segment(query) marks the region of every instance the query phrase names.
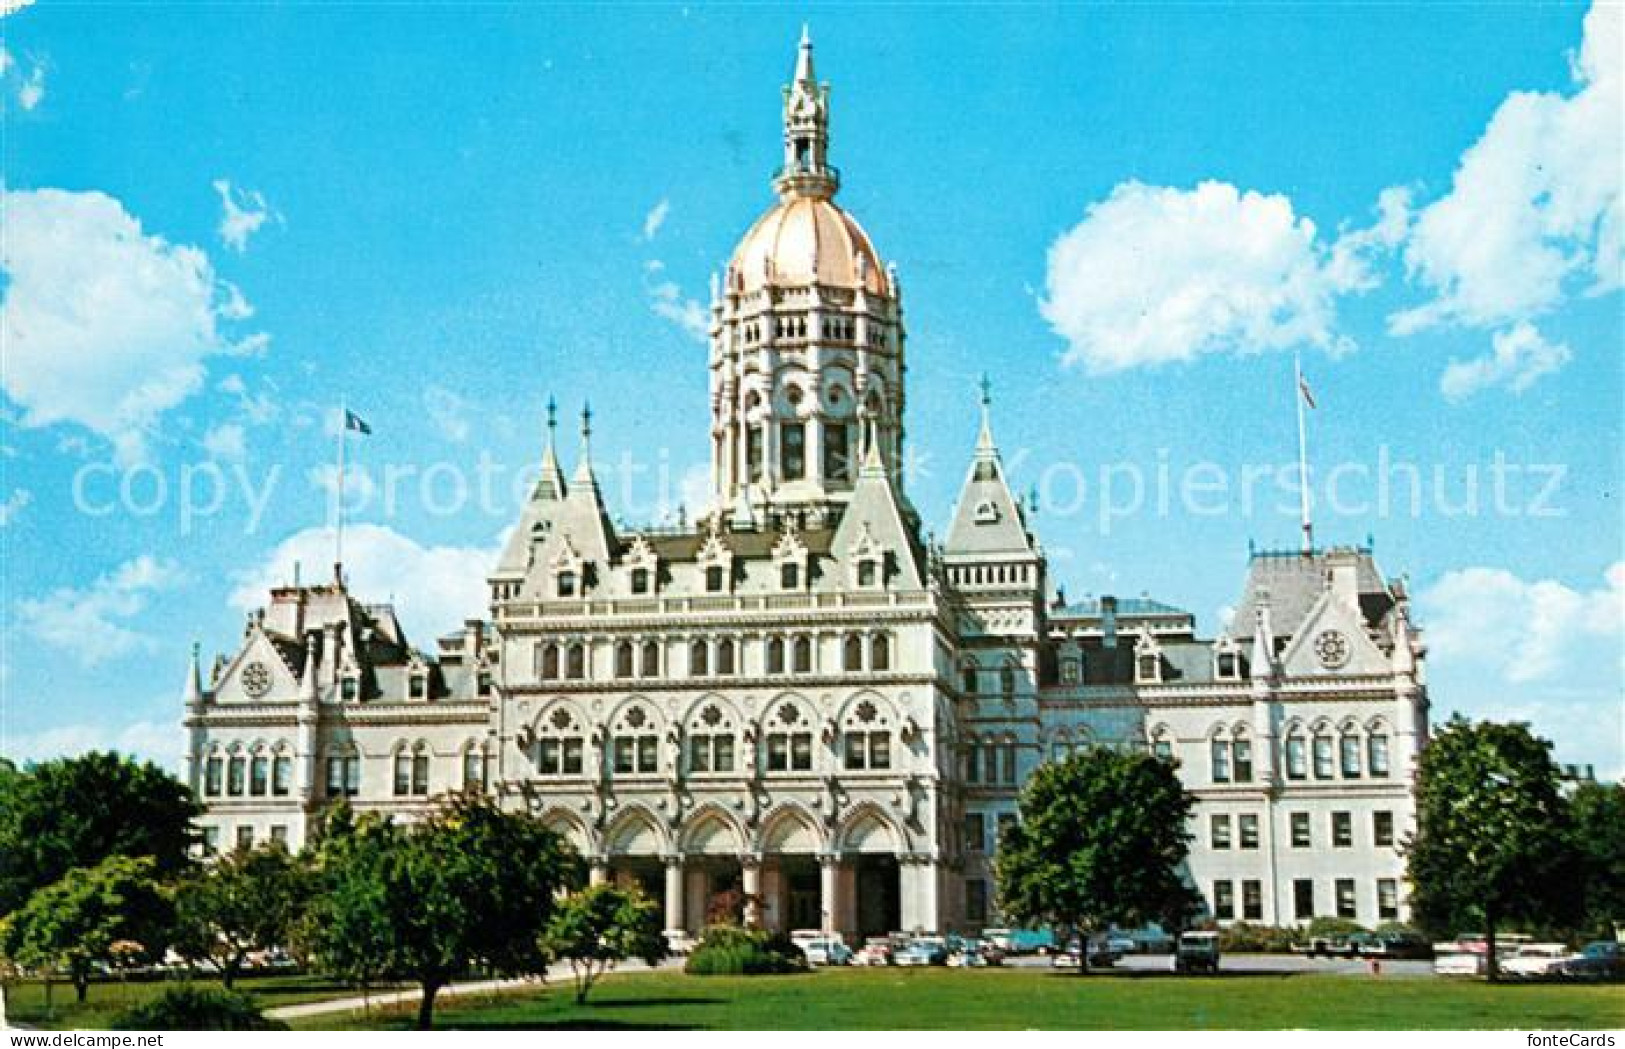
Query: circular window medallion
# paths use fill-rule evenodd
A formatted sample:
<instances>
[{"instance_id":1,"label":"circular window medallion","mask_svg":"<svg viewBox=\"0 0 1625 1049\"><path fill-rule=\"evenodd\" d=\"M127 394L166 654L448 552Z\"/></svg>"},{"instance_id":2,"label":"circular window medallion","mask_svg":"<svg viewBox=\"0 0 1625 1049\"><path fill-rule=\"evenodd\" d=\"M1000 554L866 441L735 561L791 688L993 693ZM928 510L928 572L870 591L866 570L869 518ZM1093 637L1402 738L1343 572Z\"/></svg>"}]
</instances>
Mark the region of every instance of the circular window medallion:
<instances>
[{"instance_id":1,"label":"circular window medallion","mask_svg":"<svg viewBox=\"0 0 1625 1049\"><path fill-rule=\"evenodd\" d=\"M1328 669L1337 669L1347 664L1351 654L1348 640L1342 632L1335 630L1324 630L1314 639L1314 649L1321 664Z\"/></svg>"},{"instance_id":2,"label":"circular window medallion","mask_svg":"<svg viewBox=\"0 0 1625 1049\"><path fill-rule=\"evenodd\" d=\"M270 690L272 681L269 669L262 662L254 662L247 665L244 669L241 677L243 689L248 696L257 698L265 695Z\"/></svg>"}]
</instances>

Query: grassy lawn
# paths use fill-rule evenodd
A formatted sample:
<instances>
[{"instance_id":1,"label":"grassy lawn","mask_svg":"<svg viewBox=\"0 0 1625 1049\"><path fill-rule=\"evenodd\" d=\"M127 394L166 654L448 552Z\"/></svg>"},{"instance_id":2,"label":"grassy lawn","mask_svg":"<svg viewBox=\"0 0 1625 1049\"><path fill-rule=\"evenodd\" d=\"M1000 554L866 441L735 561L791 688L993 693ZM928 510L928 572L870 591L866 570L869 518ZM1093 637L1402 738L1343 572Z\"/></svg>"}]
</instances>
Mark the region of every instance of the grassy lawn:
<instances>
[{"instance_id":1,"label":"grassy lawn","mask_svg":"<svg viewBox=\"0 0 1625 1049\"><path fill-rule=\"evenodd\" d=\"M748 978L690 977L674 972L626 974L606 979L586 1007L577 1007L567 986L555 983L551 990L445 1003L437 1010L437 1027L475 1030L555 1028L616 1029L1243 1029L1614 1028L1625 1026L1625 991L1617 985L1500 985L1432 979L1326 975L1179 977L1164 974L1075 976L1030 970L886 970L825 970L810 975ZM300 1026L329 1029L406 1028L413 1022L409 1011L315 1017Z\"/></svg>"},{"instance_id":2,"label":"grassy lawn","mask_svg":"<svg viewBox=\"0 0 1625 1049\"><path fill-rule=\"evenodd\" d=\"M46 1019L44 984L37 980L6 986L7 1015L11 1021L45 1029L91 1028L105 1029L117 1013L129 1006L156 996L167 988L182 982L177 978L170 980L112 981L93 983L84 1005L76 1004L72 985L61 981L53 987L54 1017ZM253 995L264 1009L303 1002L349 996L357 992L326 977L310 975L243 976L236 981L235 989ZM195 980L200 986L219 987L219 980L200 976Z\"/></svg>"}]
</instances>

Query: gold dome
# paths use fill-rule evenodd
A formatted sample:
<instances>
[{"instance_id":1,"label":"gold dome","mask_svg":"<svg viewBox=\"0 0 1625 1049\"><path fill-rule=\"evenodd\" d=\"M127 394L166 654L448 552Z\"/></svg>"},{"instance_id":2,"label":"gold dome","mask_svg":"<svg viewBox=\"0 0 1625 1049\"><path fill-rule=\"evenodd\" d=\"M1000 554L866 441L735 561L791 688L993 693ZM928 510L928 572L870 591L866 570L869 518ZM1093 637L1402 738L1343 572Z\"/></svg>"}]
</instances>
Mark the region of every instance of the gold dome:
<instances>
[{"instance_id":1,"label":"gold dome","mask_svg":"<svg viewBox=\"0 0 1625 1049\"><path fill-rule=\"evenodd\" d=\"M852 290L861 287L871 294L888 295L885 270L868 236L854 218L824 196L791 195L771 207L743 237L729 264L730 285L735 291L750 292L767 285L779 287L805 286L811 283Z\"/></svg>"}]
</instances>

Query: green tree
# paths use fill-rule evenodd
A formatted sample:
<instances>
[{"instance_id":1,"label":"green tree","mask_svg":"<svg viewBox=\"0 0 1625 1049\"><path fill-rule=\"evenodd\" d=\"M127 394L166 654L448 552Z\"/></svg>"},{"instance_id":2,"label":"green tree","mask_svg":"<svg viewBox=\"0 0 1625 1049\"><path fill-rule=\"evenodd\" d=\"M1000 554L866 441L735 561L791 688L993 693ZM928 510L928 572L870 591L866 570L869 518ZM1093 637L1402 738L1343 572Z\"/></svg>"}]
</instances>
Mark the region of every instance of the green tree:
<instances>
[{"instance_id":1,"label":"green tree","mask_svg":"<svg viewBox=\"0 0 1625 1049\"><path fill-rule=\"evenodd\" d=\"M169 879L186 869L193 837L192 820L202 811L186 786L159 767L111 753L93 753L40 763L21 770L0 771L0 904L0 916L21 907L35 891L60 880L70 869L94 867L110 856L153 857L155 875Z\"/></svg>"},{"instance_id":2,"label":"green tree","mask_svg":"<svg viewBox=\"0 0 1625 1049\"><path fill-rule=\"evenodd\" d=\"M318 859L322 888L308 931L318 962L336 975L372 980L382 976L410 979L422 987L417 1027L431 1029L437 992L477 963L505 973L535 972L544 964L538 940L555 908L558 893L580 886L582 863L564 840L529 815L503 813L483 797L457 794L421 824L408 827L363 816L348 828L329 827Z\"/></svg>"},{"instance_id":3,"label":"green tree","mask_svg":"<svg viewBox=\"0 0 1625 1049\"><path fill-rule=\"evenodd\" d=\"M1586 783L1578 788L1570 802L1576 848L1584 871L1582 924L1585 935L1613 937L1616 925L1625 924L1625 784Z\"/></svg>"},{"instance_id":4,"label":"green tree","mask_svg":"<svg viewBox=\"0 0 1625 1049\"><path fill-rule=\"evenodd\" d=\"M589 887L562 900L548 922L541 938L542 951L548 959L562 958L570 963L578 1004L585 1002L594 983L619 962L639 958L652 966L666 954L662 910L637 889L627 891L605 883Z\"/></svg>"},{"instance_id":5,"label":"green tree","mask_svg":"<svg viewBox=\"0 0 1625 1049\"><path fill-rule=\"evenodd\" d=\"M1176 929L1195 908L1196 897L1179 872L1188 848L1187 824L1195 799L1183 790L1172 763L1147 754L1092 748L1043 767L1030 778L1019 799L1020 820L1003 831L996 860L1000 907L1010 919L1026 923L1045 923L1085 933L1112 923L1132 927L1154 920Z\"/></svg>"},{"instance_id":6,"label":"green tree","mask_svg":"<svg viewBox=\"0 0 1625 1049\"><path fill-rule=\"evenodd\" d=\"M311 896L311 878L307 868L278 842L256 848L235 850L180 882L176 898L178 948L188 959L213 961L221 971L224 988L231 988L249 952L289 946L297 923Z\"/></svg>"},{"instance_id":7,"label":"green tree","mask_svg":"<svg viewBox=\"0 0 1625 1049\"><path fill-rule=\"evenodd\" d=\"M66 970L81 1002L86 998L92 974L97 963L110 964L114 958L114 944L127 940L141 945L148 960L162 955L173 919L172 900L154 878L155 865L150 857L133 858L114 855L93 868L71 870L60 880L35 892L24 906L11 914L0 928L0 952L20 966L40 970L45 975L48 1006L52 977L58 971Z\"/></svg>"},{"instance_id":8,"label":"green tree","mask_svg":"<svg viewBox=\"0 0 1625 1049\"><path fill-rule=\"evenodd\" d=\"M1559 773L1550 756L1550 743L1533 735L1526 724L1472 723L1456 715L1439 730L1421 754L1417 783L1417 830L1406 846L1413 909L1422 925L1435 935L1453 935L1481 925L1487 938L1489 979L1497 979L1496 930L1506 921L1561 924L1577 915L1579 863L1572 839L1569 808L1559 789Z\"/></svg>"}]
</instances>

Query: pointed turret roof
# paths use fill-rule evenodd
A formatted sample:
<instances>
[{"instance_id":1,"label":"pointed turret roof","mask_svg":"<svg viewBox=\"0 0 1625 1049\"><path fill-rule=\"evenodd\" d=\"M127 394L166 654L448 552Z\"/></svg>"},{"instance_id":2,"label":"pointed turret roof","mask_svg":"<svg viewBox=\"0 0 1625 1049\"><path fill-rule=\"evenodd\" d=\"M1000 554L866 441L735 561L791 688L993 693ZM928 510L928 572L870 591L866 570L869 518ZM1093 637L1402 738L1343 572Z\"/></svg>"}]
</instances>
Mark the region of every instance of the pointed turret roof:
<instances>
[{"instance_id":1,"label":"pointed turret roof","mask_svg":"<svg viewBox=\"0 0 1625 1049\"><path fill-rule=\"evenodd\" d=\"M982 384L980 428L975 451L944 546L946 555L981 554L1035 554L1036 550L1027 528L1023 512L1008 485L998 450L992 434L990 415L991 400L988 381L984 376Z\"/></svg>"},{"instance_id":2,"label":"pointed turret roof","mask_svg":"<svg viewBox=\"0 0 1625 1049\"><path fill-rule=\"evenodd\" d=\"M872 545L895 555L895 575L888 584L899 589L917 589L924 585L923 548L914 529L910 527L901 501L875 442L869 442L848 506L843 514L831 543L831 550L839 557L845 557L862 543Z\"/></svg>"}]
</instances>

